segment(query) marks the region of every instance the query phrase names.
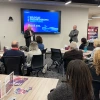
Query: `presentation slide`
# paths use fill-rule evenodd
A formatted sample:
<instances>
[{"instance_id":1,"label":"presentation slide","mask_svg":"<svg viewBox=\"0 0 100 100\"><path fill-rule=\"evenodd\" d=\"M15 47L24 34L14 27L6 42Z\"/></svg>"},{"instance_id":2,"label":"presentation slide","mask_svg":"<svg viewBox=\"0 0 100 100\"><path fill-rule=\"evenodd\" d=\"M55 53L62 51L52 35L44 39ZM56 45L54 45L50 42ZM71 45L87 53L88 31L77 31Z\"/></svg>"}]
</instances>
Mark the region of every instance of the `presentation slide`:
<instances>
[{"instance_id":1,"label":"presentation slide","mask_svg":"<svg viewBox=\"0 0 100 100\"><path fill-rule=\"evenodd\" d=\"M35 10L37 11L33 10L23 10L23 17L24 31L27 30L28 26L31 26L33 31L35 32L42 33L46 33L44 32L48 33L52 33L59 34L60 32L60 24L59 26L60 22L60 12L50 11L41 11Z\"/></svg>"}]
</instances>

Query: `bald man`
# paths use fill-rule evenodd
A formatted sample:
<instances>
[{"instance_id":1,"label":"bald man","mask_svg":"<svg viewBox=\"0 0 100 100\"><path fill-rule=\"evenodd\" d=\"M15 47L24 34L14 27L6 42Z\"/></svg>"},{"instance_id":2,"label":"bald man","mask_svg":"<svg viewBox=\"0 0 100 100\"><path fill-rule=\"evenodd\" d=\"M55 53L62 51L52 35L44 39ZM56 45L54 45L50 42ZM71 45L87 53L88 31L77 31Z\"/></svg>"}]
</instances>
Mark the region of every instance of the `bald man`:
<instances>
[{"instance_id":1,"label":"bald man","mask_svg":"<svg viewBox=\"0 0 100 100\"><path fill-rule=\"evenodd\" d=\"M4 52L3 56L1 59L2 63L3 61L3 57L5 56L11 56L9 57L17 56L21 56L22 58L21 57L21 61L24 65L25 61L25 58L24 53L19 50L18 46L18 42L17 41L13 41L11 44L12 49L11 47L11 49L6 51L7 52Z\"/></svg>"},{"instance_id":2,"label":"bald man","mask_svg":"<svg viewBox=\"0 0 100 100\"><path fill-rule=\"evenodd\" d=\"M77 26L75 25L74 24L73 29L70 33L69 35L70 39L71 40L69 40L71 44L72 41L77 42L78 42L78 37L79 31L77 30Z\"/></svg>"},{"instance_id":3,"label":"bald man","mask_svg":"<svg viewBox=\"0 0 100 100\"><path fill-rule=\"evenodd\" d=\"M35 41L35 36L34 32L31 28L31 27L30 25L26 31L25 30L24 36L27 48L28 46L29 48L29 46L31 42L31 41Z\"/></svg>"}]
</instances>

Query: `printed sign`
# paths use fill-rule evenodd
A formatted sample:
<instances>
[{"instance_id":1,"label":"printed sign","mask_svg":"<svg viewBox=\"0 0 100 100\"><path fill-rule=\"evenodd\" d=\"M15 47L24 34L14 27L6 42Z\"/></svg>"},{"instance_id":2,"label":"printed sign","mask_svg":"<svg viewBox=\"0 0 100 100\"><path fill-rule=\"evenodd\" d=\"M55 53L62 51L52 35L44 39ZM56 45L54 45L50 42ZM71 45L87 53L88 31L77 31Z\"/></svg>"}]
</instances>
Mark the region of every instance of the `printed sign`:
<instances>
[{"instance_id":1,"label":"printed sign","mask_svg":"<svg viewBox=\"0 0 100 100\"><path fill-rule=\"evenodd\" d=\"M87 39L89 40L98 38L98 27L93 26L89 26L88 29Z\"/></svg>"},{"instance_id":2,"label":"printed sign","mask_svg":"<svg viewBox=\"0 0 100 100\"><path fill-rule=\"evenodd\" d=\"M11 90L13 87L13 78L14 72L12 72L12 73L8 75L5 79L5 93L8 94Z\"/></svg>"}]
</instances>

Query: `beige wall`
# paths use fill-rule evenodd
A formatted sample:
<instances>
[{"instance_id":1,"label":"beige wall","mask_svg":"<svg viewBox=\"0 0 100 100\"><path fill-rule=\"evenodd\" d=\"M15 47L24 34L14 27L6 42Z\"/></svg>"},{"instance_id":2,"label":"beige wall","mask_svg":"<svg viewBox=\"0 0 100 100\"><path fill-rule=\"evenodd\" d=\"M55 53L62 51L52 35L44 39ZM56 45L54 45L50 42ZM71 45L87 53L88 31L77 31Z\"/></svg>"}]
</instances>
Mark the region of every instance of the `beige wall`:
<instances>
[{"instance_id":1,"label":"beige wall","mask_svg":"<svg viewBox=\"0 0 100 100\"><path fill-rule=\"evenodd\" d=\"M100 39L100 19L94 19L89 21L89 26L97 26L98 28L98 36Z\"/></svg>"},{"instance_id":2,"label":"beige wall","mask_svg":"<svg viewBox=\"0 0 100 100\"><path fill-rule=\"evenodd\" d=\"M65 44L69 44L69 37L68 37L70 30L72 30L73 25L76 24L78 27L79 33L80 31L79 36L79 42L82 37L87 37L87 31L88 15L88 9L84 8L71 8L59 6L54 6L38 5L21 4L1 4L0 2L0 40L3 48L4 45L9 46L10 46L11 41L13 40L17 40L20 44L21 45L25 45L25 41L23 35L21 33L21 23L20 8L43 9L52 10L56 10L61 11L61 34L59 35L40 35L42 36L44 41L45 47L49 48L53 47L58 48L63 48ZM14 20L13 22L9 22L8 19L9 16L11 16L15 19ZM4 37L5 35L5 39Z\"/></svg>"}]
</instances>

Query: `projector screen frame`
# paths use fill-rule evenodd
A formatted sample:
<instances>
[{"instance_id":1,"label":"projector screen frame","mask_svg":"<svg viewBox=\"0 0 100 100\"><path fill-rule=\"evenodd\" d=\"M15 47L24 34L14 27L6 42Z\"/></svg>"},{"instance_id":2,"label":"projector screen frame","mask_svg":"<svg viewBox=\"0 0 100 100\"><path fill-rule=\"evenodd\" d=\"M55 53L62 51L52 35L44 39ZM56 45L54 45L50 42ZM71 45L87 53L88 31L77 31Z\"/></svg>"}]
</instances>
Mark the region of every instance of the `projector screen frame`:
<instances>
[{"instance_id":1,"label":"projector screen frame","mask_svg":"<svg viewBox=\"0 0 100 100\"><path fill-rule=\"evenodd\" d=\"M61 32L61 11L53 10L46 10L36 9L32 9L22 8L20 9L21 15L21 33L24 33L24 22L23 18L24 18L23 12L24 10L35 11L48 12L58 12L59 14L59 21L58 25L59 25L58 27L59 31L58 29L59 32L54 33L56 32L33 32L36 34L40 34L51 35L49 34L59 35Z\"/></svg>"}]
</instances>

